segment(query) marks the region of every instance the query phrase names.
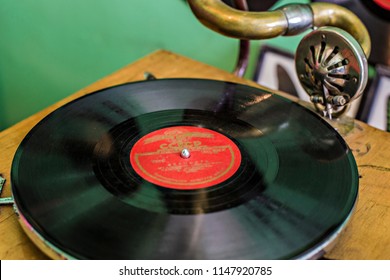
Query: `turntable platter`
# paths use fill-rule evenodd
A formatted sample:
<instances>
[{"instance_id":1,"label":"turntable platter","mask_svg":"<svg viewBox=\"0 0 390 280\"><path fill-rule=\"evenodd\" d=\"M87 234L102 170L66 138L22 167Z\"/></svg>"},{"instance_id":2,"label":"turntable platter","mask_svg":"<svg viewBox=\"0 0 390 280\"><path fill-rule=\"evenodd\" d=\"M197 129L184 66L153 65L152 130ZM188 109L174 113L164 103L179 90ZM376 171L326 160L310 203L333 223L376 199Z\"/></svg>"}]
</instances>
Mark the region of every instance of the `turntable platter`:
<instances>
[{"instance_id":1,"label":"turntable platter","mask_svg":"<svg viewBox=\"0 0 390 280\"><path fill-rule=\"evenodd\" d=\"M125 84L99 91L76 100L54 111L34 127L19 146L14 159L11 172L12 190L17 208L25 226L56 253L66 258L87 259L284 259L310 257L319 252L343 228L355 205L358 189L358 174L352 153L338 133L325 121L315 114L291 101L262 90L238 84L208 80L188 79L169 79ZM192 156L188 158L180 157L180 152L186 147ZM147 147L150 142L157 144Z\"/></svg>"}]
</instances>

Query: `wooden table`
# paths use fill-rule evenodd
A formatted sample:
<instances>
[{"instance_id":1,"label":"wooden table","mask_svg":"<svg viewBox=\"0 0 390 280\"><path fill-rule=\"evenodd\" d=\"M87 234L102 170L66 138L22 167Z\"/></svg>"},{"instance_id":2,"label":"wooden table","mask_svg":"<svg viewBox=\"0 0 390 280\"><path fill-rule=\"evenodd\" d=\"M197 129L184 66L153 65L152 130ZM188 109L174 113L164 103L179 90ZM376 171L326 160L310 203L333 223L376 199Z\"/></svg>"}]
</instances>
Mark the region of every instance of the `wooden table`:
<instances>
[{"instance_id":1,"label":"wooden table","mask_svg":"<svg viewBox=\"0 0 390 280\"><path fill-rule=\"evenodd\" d=\"M376 129L356 120L354 129L344 137L352 149L357 162L360 176L360 191L359 198L355 213L333 249L326 254L325 258L336 259L390 259L390 134ZM5 130L0 133L0 173L7 180L3 190L2 197L10 196L10 167L15 152L21 141L31 128L46 115L66 103L78 97L106 87L144 79L144 72L150 72L158 78L188 77L227 80L259 87L255 82L238 78L229 73L175 54L165 51L158 51L114 73L36 114ZM47 258L30 240L22 230L11 206L0 206L0 259L43 259Z\"/></svg>"}]
</instances>

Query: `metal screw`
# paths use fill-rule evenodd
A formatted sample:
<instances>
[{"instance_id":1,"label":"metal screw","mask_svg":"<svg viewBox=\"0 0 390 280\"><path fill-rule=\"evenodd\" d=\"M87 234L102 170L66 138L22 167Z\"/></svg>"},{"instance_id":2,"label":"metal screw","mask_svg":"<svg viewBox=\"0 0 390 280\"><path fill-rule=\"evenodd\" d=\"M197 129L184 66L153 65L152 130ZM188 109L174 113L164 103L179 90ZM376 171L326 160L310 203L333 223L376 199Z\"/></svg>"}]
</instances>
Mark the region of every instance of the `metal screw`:
<instances>
[{"instance_id":1,"label":"metal screw","mask_svg":"<svg viewBox=\"0 0 390 280\"><path fill-rule=\"evenodd\" d=\"M191 155L188 149L183 149L180 154L181 157L185 159L191 158L190 157Z\"/></svg>"},{"instance_id":2,"label":"metal screw","mask_svg":"<svg viewBox=\"0 0 390 280\"><path fill-rule=\"evenodd\" d=\"M324 102L324 101L323 97L322 97L318 95L314 95L310 96L310 98L311 102L319 104L323 104Z\"/></svg>"},{"instance_id":3,"label":"metal screw","mask_svg":"<svg viewBox=\"0 0 390 280\"><path fill-rule=\"evenodd\" d=\"M347 96L339 95L335 96L329 101L334 105L337 106L343 106L347 104L349 99Z\"/></svg>"}]
</instances>

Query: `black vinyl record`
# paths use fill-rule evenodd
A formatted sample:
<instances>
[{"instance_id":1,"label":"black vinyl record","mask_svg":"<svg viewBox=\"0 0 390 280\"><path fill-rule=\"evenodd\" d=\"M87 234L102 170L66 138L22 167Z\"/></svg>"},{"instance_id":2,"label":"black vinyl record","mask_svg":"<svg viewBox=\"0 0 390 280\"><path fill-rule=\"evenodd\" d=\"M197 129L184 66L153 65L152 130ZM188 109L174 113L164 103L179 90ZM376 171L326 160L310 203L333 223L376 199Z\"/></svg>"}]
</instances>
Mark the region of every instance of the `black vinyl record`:
<instances>
[{"instance_id":1,"label":"black vinyl record","mask_svg":"<svg viewBox=\"0 0 390 280\"><path fill-rule=\"evenodd\" d=\"M65 258L88 259L288 259L312 256L340 231L350 215L356 200L358 189L358 173L352 153L338 133L322 118L295 103L266 91L239 84L208 80L186 79L165 79L125 84L96 92L76 100L56 110L36 125L24 139L16 152L11 171L12 190L16 206L24 224L47 246ZM187 158L177 154L184 146L192 154ZM151 144L154 150L145 150ZM183 129L184 134L176 134Z\"/></svg>"}]
</instances>

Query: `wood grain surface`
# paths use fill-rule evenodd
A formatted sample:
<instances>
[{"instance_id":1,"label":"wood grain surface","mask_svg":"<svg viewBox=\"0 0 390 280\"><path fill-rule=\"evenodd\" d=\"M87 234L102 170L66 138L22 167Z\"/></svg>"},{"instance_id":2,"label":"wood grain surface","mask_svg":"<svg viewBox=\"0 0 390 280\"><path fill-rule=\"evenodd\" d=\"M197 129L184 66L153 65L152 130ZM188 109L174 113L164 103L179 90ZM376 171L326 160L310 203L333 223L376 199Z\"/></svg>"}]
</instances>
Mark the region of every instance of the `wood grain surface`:
<instances>
[{"instance_id":1,"label":"wood grain surface","mask_svg":"<svg viewBox=\"0 0 390 280\"><path fill-rule=\"evenodd\" d=\"M325 258L336 259L390 259L390 134L376 129L356 120L353 129L342 133L352 150L357 162L360 176L360 186L359 199L354 214L332 250L326 254ZM3 190L2 197L7 197L11 195L10 186L10 170L14 153L22 140L32 127L50 112L76 98L103 88L128 82L143 80L145 72L149 72L158 78L203 78L239 82L257 87L261 87L252 81L240 79L231 74L221 70L163 50L153 53L133 63L32 116L5 130L0 133L0 174L7 180ZM0 259L48 259L45 255L33 244L21 228L12 206L0 206ZM283 92L277 93L286 96Z\"/></svg>"}]
</instances>

